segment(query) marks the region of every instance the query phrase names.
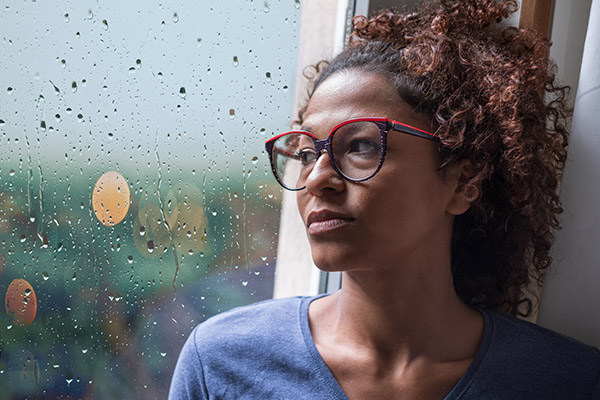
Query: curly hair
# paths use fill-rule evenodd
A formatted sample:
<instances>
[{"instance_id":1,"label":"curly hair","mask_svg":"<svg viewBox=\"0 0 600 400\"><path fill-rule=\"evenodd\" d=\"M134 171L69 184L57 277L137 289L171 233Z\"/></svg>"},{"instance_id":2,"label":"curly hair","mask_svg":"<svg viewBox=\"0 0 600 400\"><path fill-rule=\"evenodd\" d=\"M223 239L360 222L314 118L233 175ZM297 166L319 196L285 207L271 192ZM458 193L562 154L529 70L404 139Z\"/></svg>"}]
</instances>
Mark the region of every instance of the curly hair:
<instances>
[{"instance_id":1,"label":"curly hair","mask_svg":"<svg viewBox=\"0 0 600 400\"><path fill-rule=\"evenodd\" d=\"M558 214L563 211L557 194L566 158L568 135L566 127L570 110L567 105L568 87L561 87L556 80L553 64L548 60L550 41L531 30L510 27L502 29L497 23L519 8L515 0L439 0L426 2L418 12L408 13L387 10L369 19L359 16L353 19L354 30L347 48L331 62L316 64L309 98L319 85L331 75L343 69L359 69L384 75L393 82L401 98L419 114L431 119L440 138L441 170L466 158L472 166L472 176L463 177L462 186L475 197L469 211L455 218L451 252L451 264L455 290L465 303L484 308L497 308L513 314L529 315L534 307L525 290L533 284L541 285L545 272L551 263L550 249L554 239L554 231L559 228ZM300 111L299 120L303 119L305 108Z\"/></svg>"}]
</instances>

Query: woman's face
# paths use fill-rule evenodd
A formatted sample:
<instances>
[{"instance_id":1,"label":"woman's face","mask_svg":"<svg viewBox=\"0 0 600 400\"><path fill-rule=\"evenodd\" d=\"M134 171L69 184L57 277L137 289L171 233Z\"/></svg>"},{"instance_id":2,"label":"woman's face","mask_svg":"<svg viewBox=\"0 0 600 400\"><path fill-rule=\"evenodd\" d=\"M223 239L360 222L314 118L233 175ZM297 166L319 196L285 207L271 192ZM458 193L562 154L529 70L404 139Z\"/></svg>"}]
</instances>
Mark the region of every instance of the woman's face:
<instances>
[{"instance_id":1,"label":"woman's face","mask_svg":"<svg viewBox=\"0 0 600 400\"><path fill-rule=\"evenodd\" d=\"M453 173L449 171L443 174L439 170L439 157L436 142L392 130L388 134L386 157L381 170L370 180L356 183L345 180L334 171L326 153L320 157L307 179L307 188L298 192L297 199L299 210L306 227L315 265L325 270L385 269L413 259L424 264L434 256L447 256L449 261L453 215L466 211L456 207L457 192ZM391 82L381 75L357 70L345 70L332 75L321 84L310 99L305 115L303 128L323 140L338 123L357 117L386 117L431 132L433 127L426 120L419 116L400 98Z\"/></svg>"}]
</instances>

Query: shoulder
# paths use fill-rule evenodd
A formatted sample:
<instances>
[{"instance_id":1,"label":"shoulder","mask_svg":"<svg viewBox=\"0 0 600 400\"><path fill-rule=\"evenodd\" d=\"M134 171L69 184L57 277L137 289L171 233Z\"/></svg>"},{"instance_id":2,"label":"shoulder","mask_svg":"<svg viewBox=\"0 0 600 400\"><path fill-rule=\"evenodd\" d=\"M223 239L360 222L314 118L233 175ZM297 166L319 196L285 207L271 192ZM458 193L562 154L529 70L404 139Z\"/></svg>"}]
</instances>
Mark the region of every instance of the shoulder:
<instances>
[{"instance_id":1,"label":"shoulder","mask_svg":"<svg viewBox=\"0 0 600 400\"><path fill-rule=\"evenodd\" d=\"M543 393L551 398L588 398L599 389L600 369L600 353L598 349L561 334L540 326L497 311L485 311L492 325L489 347L482 365L484 371L488 372L495 384L512 388L516 392L539 396Z\"/></svg>"},{"instance_id":2,"label":"shoulder","mask_svg":"<svg viewBox=\"0 0 600 400\"><path fill-rule=\"evenodd\" d=\"M500 312L489 312L494 324L494 340L508 350L515 350L524 357L533 359L538 358L550 363L560 363L563 367L573 364L580 366L584 364L596 367L596 372L600 372L600 352L595 348L574 339L538 325Z\"/></svg>"},{"instance_id":3,"label":"shoulder","mask_svg":"<svg viewBox=\"0 0 600 400\"><path fill-rule=\"evenodd\" d=\"M252 348L257 352L261 348L283 345L282 340L292 331L299 330L299 309L303 298L298 297L284 299L268 300L247 306L235 308L210 318L196 327L192 333L192 339L198 351L206 358L211 354L230 354Z\"/></svg>"},{"instance_id":4,"label":"shoulder","mask_svg":"<svg viewBox=\"0 0 600 400\"><path fill-rule=\"evenodd\" d=\"M290 298L271 300L267 300L247 306L235 308L210 318L196 327L195 334L198 340L201 340L203 336L209 339L205 335L219 334L219 341L232 336L236 337L268 332L281 329L281 324L295 323L298 319L298 312L302 298L300 297L292 297Z\"/></svg>"}]
</instances>

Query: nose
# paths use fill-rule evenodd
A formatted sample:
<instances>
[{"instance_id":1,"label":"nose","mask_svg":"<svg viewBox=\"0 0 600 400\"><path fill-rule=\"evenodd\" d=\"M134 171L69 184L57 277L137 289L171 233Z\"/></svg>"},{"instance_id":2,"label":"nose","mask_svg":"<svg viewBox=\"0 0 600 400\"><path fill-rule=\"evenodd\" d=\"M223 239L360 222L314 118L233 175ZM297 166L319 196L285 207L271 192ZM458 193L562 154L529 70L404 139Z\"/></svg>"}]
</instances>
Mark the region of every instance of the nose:
<instances>
[{"instance_id":1,"label":"nose","mask_svg":"<svg viewBox=\"0 0 600 400\"><path fill-rule=\"evenodd\" d=\"M324 149L318 152L315 164L306 179L306 191L315 195L321 195L325 192L330 191L342 191L345 183L343 178L337 173L332 164L327 150Z\"/></svg>"}]
</instances>

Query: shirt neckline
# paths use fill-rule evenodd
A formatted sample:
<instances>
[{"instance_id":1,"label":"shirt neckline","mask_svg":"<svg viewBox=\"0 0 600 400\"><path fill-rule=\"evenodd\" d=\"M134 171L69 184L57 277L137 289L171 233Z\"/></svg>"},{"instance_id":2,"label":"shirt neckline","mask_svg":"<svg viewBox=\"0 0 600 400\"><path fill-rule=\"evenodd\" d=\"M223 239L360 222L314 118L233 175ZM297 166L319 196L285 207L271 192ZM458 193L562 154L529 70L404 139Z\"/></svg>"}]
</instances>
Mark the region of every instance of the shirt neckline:
<instances>
[{"instance_id":1,"label":"shirt neckline","mask_svg":"<svg viewBox=\"0 0 600 400\"><path fill-rule=\"evenodd\" d=\"M310 329L308 315L308 310L311 303L315 300L328 295L327 293L315 296L301 298L299 309L299 319L301 331L307 350L310 356L310 364L315 370L332 399L344 400L348 400L348 398L326 364L316 347ZM484 321L484 329L482 341L480 347L471 364L463 376L450 392L443 400L457 400L465 393L475 380L479 370L487 354L492 341L493 331L493 320L490 315L489 311L477 308L473 308L482 314Z\"/></svg>"}]
</instances>

